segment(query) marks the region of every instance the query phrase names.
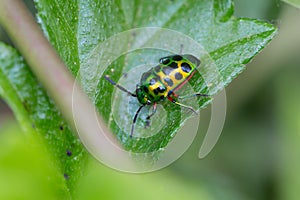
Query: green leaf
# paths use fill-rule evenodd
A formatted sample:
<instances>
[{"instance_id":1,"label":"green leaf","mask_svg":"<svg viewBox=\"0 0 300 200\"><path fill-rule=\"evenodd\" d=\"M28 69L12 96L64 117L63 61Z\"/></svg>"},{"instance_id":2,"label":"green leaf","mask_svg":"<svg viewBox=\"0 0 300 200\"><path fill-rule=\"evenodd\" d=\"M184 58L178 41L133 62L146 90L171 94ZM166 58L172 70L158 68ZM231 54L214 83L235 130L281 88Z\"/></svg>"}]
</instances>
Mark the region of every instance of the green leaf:
<instances>
[{"instance_id":1,"label":"green leaf","mask_svg":"<svg viewBox=\"0 0 300 200\"><path fill-rule=\"evenodd\" d=\"M165 27L183 33L200 43L211 56L223 78L224 85L228 85L235 77L245 69L245 64L252 60L255 55L260 52L275 35L276 29L273 25L256 20L244 19L238 19L233 16L234 9L231 1L227 0L203 1L138 1L121 0L123 1L78 1L76 6L59 3L52 5L52 1L38 1L39 14L44 28L48 33L55 30L58 37L50 39L64 58L65 51L60 50L63 44L66 51L75 44L65 44L62 35L68 35L70 30L72 39L77 35L77 46L79 54L79 60L82 65L90 59L91 54L97 55L97 46L110 37L122 31L142 27ZM127 131L120 128L120 123L130 127L133 116L139 105L136 101L132 100L129 105L127 99L115 100L111 94L114 88L102 77L94 77L93 81L98 82L96 94L89 94L96 104L99 111L106 120L109 126L126 149L136 152L152 152L164 148L174 136L183 123L190 115L181 113L179 108L166 102L162 104L167 112L166 123L160 132L164 133L145 138L131 139ZM113 80L118 81L122 75L141 63L141 60L147 60L153 63L167 53L154 51L140 51L124 55L110 65L104 74L109 74ZM200 75L196 75L191 84L194 90L204 92L208 90ZM144 127L144 120L148 112L146 108L138 119L137 126ZM152 129L146 131L150 132L155 129L160 118L164 116L158 112L156 120L152 120ZM74 8L73 16L65 16L67 6L71 8L78 6L78 14ZM203 107L211 100L207 98L199 101L199 108ZM115 115L111 114L115 104L119 105ZM134 38L132 43L143 40L139 35ZM123 116L123 120L117 122L113 116ZM83 81L82 86L88 88L88 83ZM58 12L44 12L51 8ZM128 116L124 113L127 107L130 111ZM148 42L153 40L154 36L148 38ZM72 25L77 20L78 25ZM134 80L134 85L139 81ZM87 74L92 72L87 70Z\"/></svg>"},{"instance_id":2,"label":"green leaf","mask_svg":"<svg viewBox=\"0 0 300 200\"><path fill-rule=\"evenodd\" d=\"M36 131L43 138L46 145L52 158L52 165L59 170L61 178L65 180L65 188L67 193L74 187L77 180L82 169L86 155L85 151L80 142L71 131L52 101L29 69L21 56L12 48L0 43L0 95L5 99L12 109L24 129L28 132Z\"/></svg>"},{"instance_id":3,"label":"green leaf","mask_svg":"<svg viewBox=\"0 0 300 200\"><path fill-rule=\"evenodd\" d=\"M91 55L99 44L114 35L132 28L149 27L161 27L171 29L185 34L201 44L214 61L222 76L225 85L229 84L235 77L245 69L244 64L248 63L256 54L260 52L275 35L277 29L272 25L256 20L238 19L233 16L233 8L231 0L199 1L188 0L184 1L175 0L165 1L141 1L135 0L103 1L89 0L67 1L36 0L36 5L38 12L38 19L45 34L67 65L74 76L78 73L79 67L88 62ZM23 126L29 129L33 126L45 140L53 156L53 162L59 166L62 176L67 173L69 178L66 182L68 188L72 191L82 165L85 153L79 142L62 119L61 115L21 58L13 49L1 44L0 73L0 82L1 94L7 101L13 109ZM101 77L96 77L97 89L96 94L89 94L101 114L108 123L113 132L126 149L136 152L153 152L164 148L172 139L185 120L191 116L187 113L182 113L179 108L167 102L162 103L167 113L158 112L152 122L151 129L157 128L160 117L165 116L166 124L162 129L164 133L140 139L131 138L117 125L124 123L130 127L133 116L139 105L136 101L130 100L131 104L124 103L129 97L116 101L112 95L113 86ZM165 51L149 50L142 50L126 54L112 63L104 73L109 75L116 81L123 78L122 74L142 63L156 63L161 56L170 53ZM196 73L191 81L191 88L198 92L208 92L207 87L200 74ZM155 34L143 41L142 35L133 36L133 42L152 43L158 34ZM119 103L120 107L116 111L123 119L117 123L111 114L114 105ZM210 97L198 100L199 109L203 107L210 102ZM147 115L147 110L144 110L137 122L137 127L145 125L142 119ZM130 116L124 116L123 110L129 108ZM68 150L72 150L72 157L65 155ZM138 80L127 80L131 84L136 84ZM86 89L89 83L81 82L82 86ZM177 52L181 51L175 39L173 43L178 46ZM217 92L221 88L213 88L213 93ZM205 67L205 60L202 61ZM93 71L86 72L93 74Z\"/></svg>"},{"instance_id":4,"label":"green leaf","mask_svg":"<svg viewBox=\"0 0 300 200\"><path fill-rule=\"evenodd\" d=\"M54 3L48 0L37 0L38 16L42 26L49 39L75 75L78 71L78 67L89 61L91 53L98 54L95 50L99 44L114 35L123 31L138 27L165 27L186 34L201 44L210 55L220 71L225 85L229 84L235 77L245 69L244 64L248 63L274 37L276 30L275 26L257 20L237 19L232 15L234 10L230 0L203 1L137 1L124 0L120 1L79 1L72 3L58 2ZM113 101L111 94L114 88L102 77L95 77L93 81L98 82L96 94L89 94L96 104L99 111L126 149L136 152L149 152L156 151L166 146L189 115L183 113L182 120L178 120L181 113L179 108L167 103L163 104L167 112L166 124L161 131L165 134L157 134L147 138L131 139L119 126L123 123L131 127L131 120L133 116L139 105L136 101L131 105L127 105L125 100ZM139 64L141 60L157 61L161 57L161 52L153 51L140 51L134 55L127 54L122 56L109 67L104 73L110 75L115 82L120 78L122 73L126 72ZM200 74L195 81L191 81L194 90L203 92L208 91ZM117 123L115 119L111 119L114 104L120 104L117 110L119 116L124 115L123 121ZM203 107L211 100L207 98L199 101L199 107ZM131 111L129 116L125 116L123 110L129 107ZM142 40L141 36L136 36L133 42ZM143 120L138 120L137 126L143 126ZM88 83L82 81L83 88L88 88ZM151 122L154 129L156 125L155 119ZM147 109L140 118L146 117ZM92 70L86 73L93 73ZM153 36L148 42L155 37Z\"/></svg>"}]
</instances>

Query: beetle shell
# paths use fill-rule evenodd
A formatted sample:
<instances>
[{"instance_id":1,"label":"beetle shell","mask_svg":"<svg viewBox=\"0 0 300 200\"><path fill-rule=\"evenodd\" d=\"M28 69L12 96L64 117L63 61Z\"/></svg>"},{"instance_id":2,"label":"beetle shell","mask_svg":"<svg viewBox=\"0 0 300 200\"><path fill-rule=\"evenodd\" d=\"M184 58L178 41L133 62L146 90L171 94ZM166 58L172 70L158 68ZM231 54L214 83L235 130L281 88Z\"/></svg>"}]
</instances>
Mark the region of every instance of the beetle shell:
<instances>
[{"instance_id":1,"label":"beetle shell","mask_svg":"<svg viewBox=\"0 0 300 200\"><path fill-rule=\"evenodd\" d=\"M143 73L139 84L136 93L138 99L141 104L146 104L146 102L151 103L157 102L163 100L168 96L185 84L187 80L192 77L195 70L200 64L200 60L189 54L184 55L174 55L166 57L160 59L160 64L152 68L148 72Z\"/></svg>"}]
</instances>

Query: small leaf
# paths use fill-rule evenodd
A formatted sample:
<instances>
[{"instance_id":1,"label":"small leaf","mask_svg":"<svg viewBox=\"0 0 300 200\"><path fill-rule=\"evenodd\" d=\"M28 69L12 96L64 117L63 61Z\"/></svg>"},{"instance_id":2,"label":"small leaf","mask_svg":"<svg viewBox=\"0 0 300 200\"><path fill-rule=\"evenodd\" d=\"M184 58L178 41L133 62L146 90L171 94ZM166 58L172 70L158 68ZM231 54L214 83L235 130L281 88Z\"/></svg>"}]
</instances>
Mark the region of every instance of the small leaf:
<instances>
[{"instance_id":1,"label":"small leaf","mask_svg":"<svg viewBox=\"0 0 300 200\"><path fill-rule=\"evenodd\" d=\"M54 105L53 101L49 98L43 88L36 79L31 72L21 56L12 48L0 43L0 94L7 102L13 110L18 120L26 131L30 131L34 130L44 139L45 143L49 149L49 153L53 156L52 165L57 167L59 169L61 178L68 177L65 181L66 186L65 187L72 191L76 181L78 179L86 154L80 142L71 131L59 112ZM73 152L70 156L68 152Z\"/></svg>"}]
</instances>

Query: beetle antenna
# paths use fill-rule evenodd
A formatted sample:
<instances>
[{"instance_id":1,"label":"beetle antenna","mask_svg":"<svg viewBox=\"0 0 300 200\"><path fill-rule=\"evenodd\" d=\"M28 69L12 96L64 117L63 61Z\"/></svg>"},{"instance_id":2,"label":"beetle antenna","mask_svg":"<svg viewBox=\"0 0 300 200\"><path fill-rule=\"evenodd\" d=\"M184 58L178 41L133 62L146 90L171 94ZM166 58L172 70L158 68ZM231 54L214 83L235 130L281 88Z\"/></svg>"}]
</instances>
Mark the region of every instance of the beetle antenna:
<instances>
[{"instance_id":1,"label":"beetle antenna","mask_svg":"<svg viewBox=\"0 0 300 200\"><path fill-rule=\"evenodd\" d=\"M137 110L133 120L131 131L130 136L132 138L134 130L134 128L138 115L139 114L141 110L145 105L141 105L138 110Z\"/></svg>"},{"instance_id":2,"label":"beetle antenna","mask_svg":"<svg viewBox=\"0 0 300 200\"><path fill-rule=\"evenodd\" d=\"M112 80L110 79L108 75L106 75L104 76L106 80L110 82L110 83L118 88L124 92L125 92L130 95L134 97L136 97L136 94L133 93L129 91L120 85L116 83Z\"/></svg>"},{"instance_id":3,"label":"beetle antenna","mask_svg":"<svg viewBox=\"0 0 300 200\"><path fill-rule=\"evenodd\" d=\"M180 44L180 55L182 55L183 51L183 44Z\"/></svg>"}]
</instances>

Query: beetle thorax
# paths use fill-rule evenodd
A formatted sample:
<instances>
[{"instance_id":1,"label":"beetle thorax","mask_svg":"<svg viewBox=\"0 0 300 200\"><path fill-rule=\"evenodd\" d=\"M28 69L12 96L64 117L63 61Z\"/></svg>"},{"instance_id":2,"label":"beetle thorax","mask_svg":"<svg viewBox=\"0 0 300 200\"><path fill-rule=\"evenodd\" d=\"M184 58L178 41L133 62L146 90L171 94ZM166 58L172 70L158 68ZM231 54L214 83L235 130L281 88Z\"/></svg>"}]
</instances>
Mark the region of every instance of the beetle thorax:
<instances>
[{"instance_id":1,"label":"beetle thorax","mask_svg":"<svg viewBox=\"0 0 300 200\"><path fill-rule=\"evenodd\" d=\"M140 103L144 105L147 104L151 104L152 102L150 101L147 93L144 93L146 92L142 90L140 86L137 86L136 91L136 96L139 102Z\"/></svg>"}]
</instances>

